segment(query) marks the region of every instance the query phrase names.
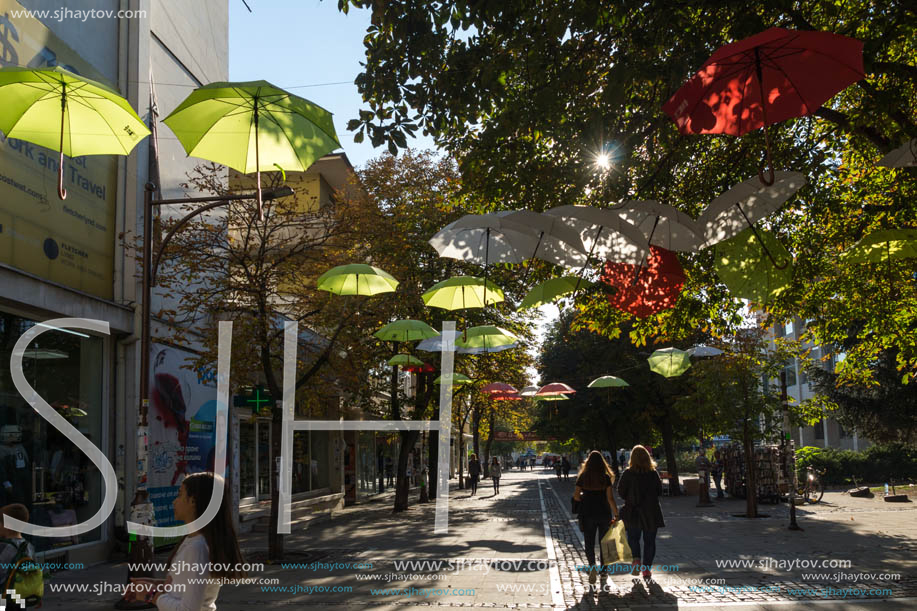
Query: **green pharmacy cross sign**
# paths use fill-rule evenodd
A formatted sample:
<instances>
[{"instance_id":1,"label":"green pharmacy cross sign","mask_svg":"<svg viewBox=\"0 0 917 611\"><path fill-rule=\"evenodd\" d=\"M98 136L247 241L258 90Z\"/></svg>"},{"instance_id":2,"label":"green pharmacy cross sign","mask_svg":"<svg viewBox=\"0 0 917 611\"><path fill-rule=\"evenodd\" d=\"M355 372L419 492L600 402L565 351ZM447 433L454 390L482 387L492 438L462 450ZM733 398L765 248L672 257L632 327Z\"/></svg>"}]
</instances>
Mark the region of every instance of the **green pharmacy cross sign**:
<instances>
[{"instance_id":1,"label":"green pharmacy cross sign","mask_svg":"<svg viewBox=\"0 0 917 611\"><path fill-rule=\"evenodd\" d=\"M248 387L243 389L243 393L235 396L233 402L234 407L250 407L253 413L258 414L269 413L274 402L273 397L267 393L263 386L260 385L255 387Z\"/></svg>"}]
</instances>

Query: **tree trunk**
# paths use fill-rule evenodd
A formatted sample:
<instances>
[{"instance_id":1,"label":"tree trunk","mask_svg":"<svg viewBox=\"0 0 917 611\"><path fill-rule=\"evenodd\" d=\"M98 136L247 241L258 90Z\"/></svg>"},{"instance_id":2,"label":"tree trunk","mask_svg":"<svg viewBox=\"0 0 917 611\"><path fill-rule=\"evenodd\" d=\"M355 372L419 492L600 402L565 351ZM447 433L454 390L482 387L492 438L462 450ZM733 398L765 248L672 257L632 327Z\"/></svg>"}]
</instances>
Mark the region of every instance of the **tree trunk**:
<instances>
[{"instance_id":1,"label":"tree trunk","mask_svg":"<svg viewBox=\"0 0 917 611\"><path fill-rule=\"evenodd\" d=\"M681 493L679 483L679 478L678 469L674 445L674 437L668 411L669 408L665 408L665 411L661 419L661 432L663 439L663 444L666 458L667 470L670 476L670 482L674 482L676 485L669 485L671 496L679 496Z\"/></svg>"},{"instance_id":2,"label":"tree trunk","mask_svg":"<svg viewBox=\"0 0 917 611\"><path fill-rule=\"evenodd\" d=\"M495 414L495 410L491 409L489 420L489 432L484 451L485 455L485 473L484 477L490 477L489 468L491 463L490 452L494 436Z\"/></svg>"},{"instance_id":3,"label":"tree trunk","mask_svg":"<svg viewBox=\"0 0 917 611\"><path fill-rule=\"evenodd\" d=\"M743 442L745 458L746 472L746 518L757 518L757 488L756 465L753 439L750 430L747 414L743 424Z\"/></svg>"},{"instance_id":4,"label":"tree trunk","mask_svg":"<svg viewBox=\"0 0 917 611\"><path fill-rule=\"evenodd\" d=\"M472 409L473 410L472 423L473 447L474 454L478 457L479 461L482 456L480 450L480 424L481 416L479 406L475 405Z\"/></svg>"},{"instance_id":5,"label":"tree trunk","mask_svg":"<svg viewBox=\"0 0 917 611\"><path fill-rule=\"evenodd\" d=\"M398 460L398 467L396 483L396 490L393 511L398 512L406 510L409 505L409 482L407 478L407 467L408 457L418 438L419 431L399 431L401 441Z\"/></svg>"}]
</instances>

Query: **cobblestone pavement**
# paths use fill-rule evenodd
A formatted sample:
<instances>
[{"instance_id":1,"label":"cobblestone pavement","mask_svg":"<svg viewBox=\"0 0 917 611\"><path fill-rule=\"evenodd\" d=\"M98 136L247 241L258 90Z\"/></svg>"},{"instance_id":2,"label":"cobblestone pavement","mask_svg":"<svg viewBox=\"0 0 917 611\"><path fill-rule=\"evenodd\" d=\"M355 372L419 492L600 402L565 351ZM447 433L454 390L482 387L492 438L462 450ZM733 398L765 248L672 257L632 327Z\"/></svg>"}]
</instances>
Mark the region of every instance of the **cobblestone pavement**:
<instances>
[{"instance_id":1,"label":"cobblestone pavement","mask_svg":"<svg viewBox=\"0 0 917 611\"><path fill-rule=\"evenodd\" d=\"M568 509L573 485L543 471L505 472L499 495L494 495L489 482L482 484L474 498L465 490L451 490L449 534L432 536L433 504L414 505L405 513L391 514L389 495L375 503L349 507L330 518L296 525L285 543L287 566L269 565L252 577L278 580L274 585L223 586L218 602L219 610L248 611L266 607L342 609L400 609L424 606L547 609L735 608L761 609L796 604L849 609L917 608L917 513L913 504L897 506L827 492L824 505L799 507L800 533L787 530L787 506L761 506L770 517L750 521L732 515L744 511L744 502L727 498L711 508L695 508L696 498L663 498L667 527L659 531L656 563L671 570L655 572L656 583L633 582L629 575L615 575L591 590L575 566L586 564L581 534ZM55 586L124 583L126 565L116 563L54 574ZM45 609L109 609L116 598L110 591L99 597L91 589L85 594L46 592ZM242 542L249 562L264 562L267 533L257 532L246 536ZM804 561L851 562L846 568L803 568L789 565ZM858 596L853 590L882 590L880 596ZM901 578L885 582L879 576L898 574Z\"/></svg>"}]
</instances>

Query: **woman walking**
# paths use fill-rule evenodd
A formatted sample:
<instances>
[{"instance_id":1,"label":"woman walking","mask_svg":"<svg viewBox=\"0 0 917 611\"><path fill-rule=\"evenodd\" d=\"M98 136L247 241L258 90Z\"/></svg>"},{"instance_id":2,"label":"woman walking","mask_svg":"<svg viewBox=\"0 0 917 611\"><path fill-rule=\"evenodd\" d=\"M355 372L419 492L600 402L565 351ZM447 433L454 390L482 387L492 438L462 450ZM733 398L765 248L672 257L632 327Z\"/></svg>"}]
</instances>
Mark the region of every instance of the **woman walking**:
<instances>
[{"instance_id":1,"label":"woman walking","mask_svg":"<svg viewBox=\"0 0 917 611\"><path fill-rule=\"evenodd\" d=\"M618 494L626 500L621 512L625 527L628 541L634 557L632 574L637 575L642 570L643 579L649 580L652 576L651 569L656 549L655 540L658 528L665 526L659 499L662 492L661 480L656 470L656 464L645 447L637 444L632 450L628 467L622 474L618 483ZM643 545L641 556L641 537Z\"/></svg>"},{"instance_id":2,"label":"woman walking","mask_svg":"<svg viewBox=\"0 0 917 611\"><path fill-rule=\"evenodd\" d=\"M492 462L490 466L490 475L493 481L494 489L494 495L499 494L499 484L502 472L498 457L494 456L492 459Z\"/></svg>"},{"instance_id":3,"label":"woman walking","mask_svg":"<svg viewBox=\"0 0 917 611\"><path fill-rule=\"evenodd\" d=\"M243 561L232 519L229 488L224 485L222 503L213 519L199 530L186 535L181 543L172 553L167 563L170 568L167 579L132 579L132 587L125 596L126 600L135 600L151 602L161 611L215 611L221 580L226 579L237 579L245 576L241 569ZM209 504L215 482L222 478L210 471L188 475L181 484L178 496L173 503L175 519L189 524L200 517Z\"/></svg>"},{"instance_id":4,"label":"woman walking","mask_svg":"<svg viewBox=\"0 0 917 611\"><path fill-rule=\"evenodd\" d=\"M475 495L480 477L481 477L482 469L481 465L475 454L471 454L468 465L471 492L471 496Z\"/></svg>"},{"instance_id":5,"label":"woman walking","mask_svg":"<svg viewBox=\"0 0 917 611\"><path fill-rule=\"evenodd\" d=\"M589 565L589 583L595 583L598 572L595 560L595 543L599 542L601 563L604 568L605 560L601 548L601 540L614 520L618 519L618 509L613 493L614 475L601 453L597 451L592 451L580 469L575 483L574 500L580 501L579 517L581 529L584 534L585 551Z\"/></svg>"}]
</instances>

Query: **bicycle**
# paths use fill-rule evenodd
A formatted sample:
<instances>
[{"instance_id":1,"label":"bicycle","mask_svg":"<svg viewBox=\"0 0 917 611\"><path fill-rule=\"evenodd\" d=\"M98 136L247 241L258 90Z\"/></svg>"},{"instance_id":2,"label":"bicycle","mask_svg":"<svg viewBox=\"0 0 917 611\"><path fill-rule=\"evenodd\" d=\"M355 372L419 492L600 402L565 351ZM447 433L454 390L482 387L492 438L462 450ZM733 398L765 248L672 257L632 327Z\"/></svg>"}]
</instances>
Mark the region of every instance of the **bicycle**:
<instances>
[{"instance_id":1,"label":"bicycle","mask_svg":"<svg viewBox=\"0 0 917 611\"><path fill-rule=\"evenodd\" d=\"M824 486L818 477L825 475L825 470L818 470L810 466L806 466L806 475L803 482L800 482L798 489L798 495L803 496L806 503L815 504L820 502L824 494Z\"/></svg>"}]
</instances>

